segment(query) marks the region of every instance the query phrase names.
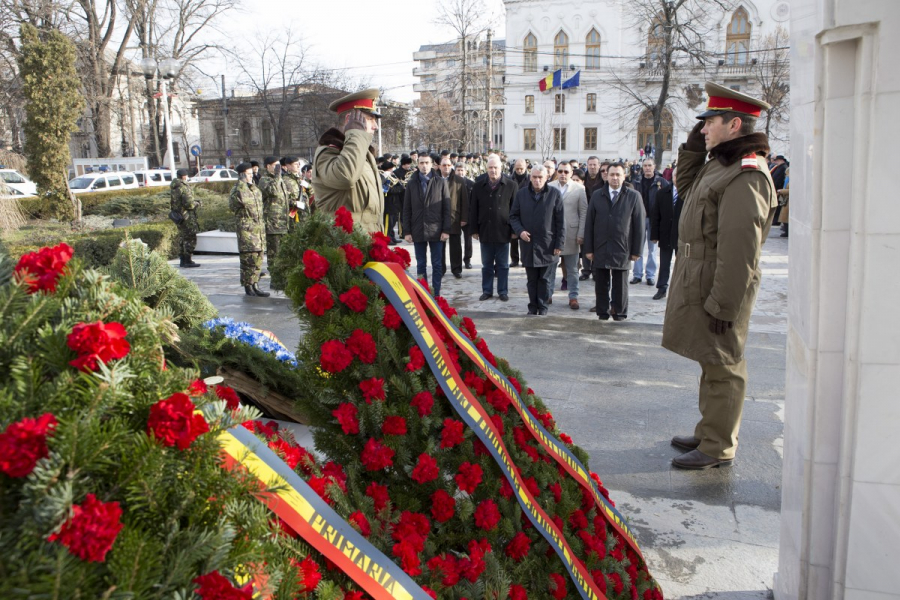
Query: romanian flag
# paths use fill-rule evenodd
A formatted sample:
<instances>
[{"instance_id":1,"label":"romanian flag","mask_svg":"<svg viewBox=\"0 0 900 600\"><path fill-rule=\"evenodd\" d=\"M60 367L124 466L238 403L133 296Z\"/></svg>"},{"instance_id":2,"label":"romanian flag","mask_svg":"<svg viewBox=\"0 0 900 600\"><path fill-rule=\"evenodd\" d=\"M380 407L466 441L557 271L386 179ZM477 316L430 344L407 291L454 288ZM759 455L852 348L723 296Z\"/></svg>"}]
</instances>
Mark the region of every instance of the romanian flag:
<instances>
[{"instance_id":1,"label":"romanian flag","mask_svg":"<svg viewBox=\"0 0 900 600\"><path fill-rule=\"evenodd\" d=\"M561 76L562 70L560 69L540 80L539 87L541 91L546 91L552 89L561 85Z\"/></svg>"}]
</instances>

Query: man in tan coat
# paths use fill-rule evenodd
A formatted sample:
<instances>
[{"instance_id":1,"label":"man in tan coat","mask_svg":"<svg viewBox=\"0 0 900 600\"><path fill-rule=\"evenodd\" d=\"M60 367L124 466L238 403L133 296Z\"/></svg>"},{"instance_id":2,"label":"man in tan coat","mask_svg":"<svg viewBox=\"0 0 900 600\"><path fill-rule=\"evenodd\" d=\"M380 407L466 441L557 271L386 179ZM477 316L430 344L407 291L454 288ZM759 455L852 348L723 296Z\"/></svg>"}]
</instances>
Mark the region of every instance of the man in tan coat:
<instances>
[{"instance_id":1,"label":"man in tan coat","mask_svg":"<svg viewBox=\"0 0 900 600\"><path fill-rule=\"evenodd\" d=\"M379 93L378 89L370 89L340 98L329 106L329 110L336 112L343 120L342 129L332 128L325 132L320 139L313 162L312 183L316 191L316 209L332 213L342 206L351 212L355 223L368 233L383 232L384 196L372 146L373 134L378 130L378 120L381 116L377 111L376 103Z\"/></svg>"},{"instance_id":2,"label":"man in tan coat","mask_svg":"<svg viewBox=\"0 0 900 600\"><path fill-rule=\"evenodd\" d=\"M709 105L678 154L678 195L685 200L679 226L677 258L669 292L662 344L665 348L700 363L702 371L699 393L700 419L692 436L675 436L671 444L688 451L672 461L677 468L702 469L731 464L735 456L747 378L744 350L748 332L750 315L758 293L761 274L759 266L761 246L767 238L777 204L775 189L764 158L770 150L765 134L753 132L761 110L770 108L766 103L713 83L706 83Z\"/></svg>"}]
</instances>

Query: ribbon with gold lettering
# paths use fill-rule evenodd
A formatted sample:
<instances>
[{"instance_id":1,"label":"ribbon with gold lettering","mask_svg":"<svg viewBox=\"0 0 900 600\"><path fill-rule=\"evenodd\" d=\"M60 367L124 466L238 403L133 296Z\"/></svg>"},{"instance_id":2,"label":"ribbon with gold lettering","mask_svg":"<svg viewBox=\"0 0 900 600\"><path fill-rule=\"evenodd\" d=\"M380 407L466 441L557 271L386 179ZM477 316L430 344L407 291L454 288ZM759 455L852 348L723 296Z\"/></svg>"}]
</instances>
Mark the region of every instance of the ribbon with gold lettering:
<instances>
[{"instance_id":1,"label":"ribbon with gold lettering","mask_svg":"<svg viewBox=\"0 0 900 600\"><path fill-rule=\"evenodd\" d=\"M506 377L483 357L468 337L464 335L442 311L431 296L419 283L407 275L415 288L420 299L439 320L457 344L475 364L500 390L504 392L534 438L566 471L572 477L583 487L589 490L596 503L599 512L614 529L639 556L643 557L634 535L623 516L613 507L601 493L595 481L590 478L589 471L574 454L545 429L542 423L533 416Z\"/></svg>"},{"instance_id":2,"label":"ribbon with gold lettering","mask_svg":"<svg viewBox=\"0 0 900 600\"><path fill-rule=\"evenodd\" d=\"M330 507L278 456L243 426L237 426L220 433L219 438L225 457L225 467L233 469L242 467L261 482L264 491L259 494L260 499L295 532L352 579L375 600L430 600L430 596L423 590L396 564L376 548Z\"/></svg>"},{"instance_id":3,"label":"ribbon with gold lettering","mask_svg":"<svg viewBox=\"0 0 900 600\"><path fill-rule=\"evenodd\" d=\"M485 446L514 490L515 497L533 525L545 538L561 559L581 597L587 600L605 600L605 596L596 585L583 563L577 558L561 531L550 518L527 488L506 447L501 436L483 406L464 383L462 378L449 358L449 353L433 326L426 316L410 277L396 263L382 263L370 262L365 267L365 274L380 287L385 296L398 312L419 346L439 384L455 410Z\"/></svg>"}]
</instances>

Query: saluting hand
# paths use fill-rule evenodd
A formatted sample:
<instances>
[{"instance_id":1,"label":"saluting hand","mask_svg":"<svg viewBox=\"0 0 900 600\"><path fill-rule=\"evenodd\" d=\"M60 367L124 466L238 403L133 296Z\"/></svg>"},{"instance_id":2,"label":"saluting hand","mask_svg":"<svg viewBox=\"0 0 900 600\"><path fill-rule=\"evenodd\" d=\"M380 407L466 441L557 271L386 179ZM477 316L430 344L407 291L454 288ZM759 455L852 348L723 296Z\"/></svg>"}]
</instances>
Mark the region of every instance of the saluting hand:
<instances>
[{"instance_id":1,"label":"saluting hand","mask_svg":"<svg viewBox=\"0 0 900 600\"><path fill-rule=\"evenodd\" d=\"M357 109L350 110L346 117L344 128L345 133L350 130L355 129L363 131L367 131L367 119L361 110Z\"/></svg>"},{"instance_id":2,"label":"saluting hand","mask_svg":"<svg viewBox=\"0 0 900 600\"><path fill-rule=\"evenodd\" d=\"M703 152L706 148L705 136L701 133L705 125L705 120L702 120L697 123L688 136L684 147L686 150L696 152Z\"/></svg>"}]
</instances>

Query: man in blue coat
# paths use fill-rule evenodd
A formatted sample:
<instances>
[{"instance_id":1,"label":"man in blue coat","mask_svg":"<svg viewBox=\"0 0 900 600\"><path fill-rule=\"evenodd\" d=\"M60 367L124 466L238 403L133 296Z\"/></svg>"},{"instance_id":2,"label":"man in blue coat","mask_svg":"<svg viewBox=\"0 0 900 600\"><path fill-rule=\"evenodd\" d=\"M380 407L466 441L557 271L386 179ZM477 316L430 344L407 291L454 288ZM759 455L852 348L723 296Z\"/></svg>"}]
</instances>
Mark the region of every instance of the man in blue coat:
<instances>
[{"instance_id":1,"label":"man in blue coat","mask_svg":"<svg viewBox=\"0 0 900 600\"><path fill-rule=\"evenodd\" d=\"M565 230L563 200L558 189L547 186L548 172L544 166L535 166L530 173L531 184L517 191L510 214L509 221L520 242L520 258L526 271L529 298L528 315L546 315L549 296L547 270L553 268L554 258L560 254L565 242Z\"/></svg>"}]
</instances>

